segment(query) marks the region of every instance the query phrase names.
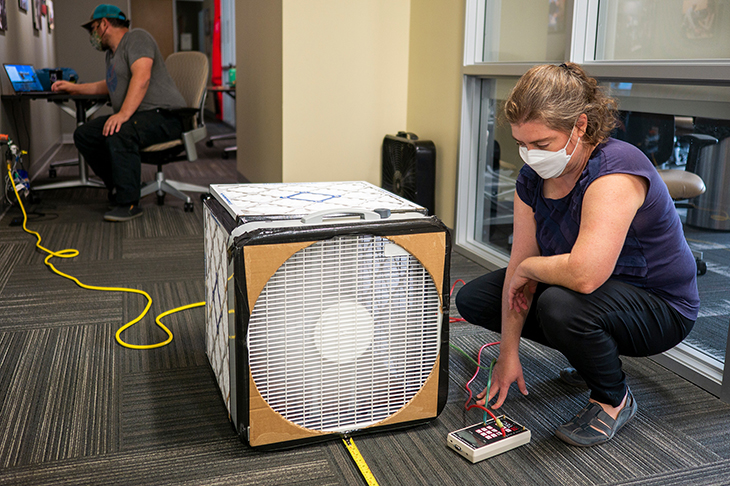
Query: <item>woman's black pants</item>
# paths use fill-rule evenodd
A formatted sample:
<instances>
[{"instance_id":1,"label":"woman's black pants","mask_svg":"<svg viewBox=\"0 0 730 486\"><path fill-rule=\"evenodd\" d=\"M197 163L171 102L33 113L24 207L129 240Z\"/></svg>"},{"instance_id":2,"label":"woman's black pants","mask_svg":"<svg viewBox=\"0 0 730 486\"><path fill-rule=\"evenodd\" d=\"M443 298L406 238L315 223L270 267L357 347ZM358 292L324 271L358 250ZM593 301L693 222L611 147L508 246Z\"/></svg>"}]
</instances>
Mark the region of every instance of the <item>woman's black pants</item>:
<instances>
[{"instance_id":1,"label":"woman's black pants","mask_svg":"<svg viewBox=\"0 0 730 486\"><path fill-rule=\"evenodd\" d=\"M654 355L674 347L688 335L694 324L661 298L645 290L617 280L610 279L591 294L582 294L563 287L539 283L522 331L523 337L560 351L584 379L591 391L591 399L614 406L620 405L626 393L625 375L622 370L621 355L639 357ZM456 306L461 316L469 322L499 333L501 329L502 292L506 268L485 275L470 282L459 291L456 297Z\"/></svg>"}]
</instances>

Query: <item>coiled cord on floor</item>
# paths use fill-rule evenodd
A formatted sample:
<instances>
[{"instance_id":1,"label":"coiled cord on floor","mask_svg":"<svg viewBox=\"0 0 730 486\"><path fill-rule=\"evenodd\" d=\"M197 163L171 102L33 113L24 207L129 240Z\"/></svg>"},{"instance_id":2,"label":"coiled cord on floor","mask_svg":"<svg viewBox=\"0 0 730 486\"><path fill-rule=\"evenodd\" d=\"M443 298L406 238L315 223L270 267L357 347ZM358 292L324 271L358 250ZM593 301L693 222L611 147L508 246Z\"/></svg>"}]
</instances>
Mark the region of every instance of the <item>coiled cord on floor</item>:
<instances>
[{"instance_id":1,"label":"coiled cord on floor","mask_svg":"<svg viewBox=\"0 0 730 486\"><path fill-rule=\"evenodd\" d=\"M166 340L158 343L141 345L127 343L121 339L121 333L140 321L146 316L152 304L152 298L148 293L142 290L122 287L109 287L88 285L81 282L75 277L60 271L50 262L51 258L73 258L79 255L79 251L71 248L58 251L51 250L41 245L42 238L40 234L27 228L27 214L17 189L12 181L13 177L13 171L10 163L8 160L7 167L12 186L23 215L23 222L22 227L25 232L33 235L37 238L36 247L47 254L43 262L56 274L72 281L80 287L89 290L112 292L125 292L143 295L147 300L147 304L141 313L134 319L128 322L116 331L115 336L117 343L124 347L134 349L151 349L163 347L173 340L173 333L162 323L160 319L174 313L192 308L205 306L205 302L199 302L182 306L164 312L155 317L155 322L168 336Z\"/></svg>"}]
</instances>

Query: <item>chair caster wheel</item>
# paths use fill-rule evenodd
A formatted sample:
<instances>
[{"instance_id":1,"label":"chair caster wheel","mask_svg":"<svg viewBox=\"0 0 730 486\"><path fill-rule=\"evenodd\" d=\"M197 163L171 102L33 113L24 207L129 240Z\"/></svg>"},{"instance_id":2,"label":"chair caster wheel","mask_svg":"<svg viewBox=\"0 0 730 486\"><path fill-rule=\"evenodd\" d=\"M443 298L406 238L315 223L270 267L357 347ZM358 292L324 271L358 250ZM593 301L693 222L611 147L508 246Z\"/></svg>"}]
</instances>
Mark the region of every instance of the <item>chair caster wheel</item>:
<instances>
[{"instance_id":1,"label":"chair caster wheel","mask_svg":"<svg viewBox=\"0 0 730 486\"><path fill-rule=\"evenodd\" d=\"M55 168L50 168L49 171L49 178L56 178L57 176L57 172Z\"/></svg>"},{"instance_id":2,"label":"chair caster wheel","mask_svg":"<svg viewBox=\"0 0 730 486\"><path fill-rule=\"evenodd\" d=\"M157 198L157 205L161 206L164 205L165 195L159 195L158 193Z\"/></svg>"},{"instance_id":3,"label":"chair caster wheel","mask_svg":"<svg viewBox=\"0 0 730 486\"><path fill-rule=\"evenodd\" d=\"M184 203L184 211L187 212L193 212L194 208L194 206L192 202L188 202Z\"/></svg>"},{"instance_id":4,"label":"chair caster wheel","mask_svg":"<svg viewBox=\"0 0 730 486\"><path fill-rule=\"evenodd\" d=\"M205 143L206 146L209 147L213 147L213 141L211 140L207 140Z\"/></svg>"}]
</instances>

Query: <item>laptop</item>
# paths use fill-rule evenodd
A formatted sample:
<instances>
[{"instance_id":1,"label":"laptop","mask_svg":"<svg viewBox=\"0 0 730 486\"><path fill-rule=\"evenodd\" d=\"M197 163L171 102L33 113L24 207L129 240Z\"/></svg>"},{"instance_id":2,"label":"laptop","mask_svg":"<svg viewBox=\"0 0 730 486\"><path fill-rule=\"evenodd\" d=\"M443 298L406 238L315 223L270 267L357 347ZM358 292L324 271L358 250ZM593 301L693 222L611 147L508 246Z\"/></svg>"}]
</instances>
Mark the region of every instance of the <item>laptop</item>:
<instances>
[{"instance_id":1,"label":"laptop","mask_svg":"<svg viewBox=\"0 0 730 486\"><path fill-rule=\"evenodd\" d=\"M36 72L32 65L18 64L3 64L4 68L9 79L16 94L28 93L39 94L59 94L55 92L44 90Z\"/></svg>"}]
</instances>

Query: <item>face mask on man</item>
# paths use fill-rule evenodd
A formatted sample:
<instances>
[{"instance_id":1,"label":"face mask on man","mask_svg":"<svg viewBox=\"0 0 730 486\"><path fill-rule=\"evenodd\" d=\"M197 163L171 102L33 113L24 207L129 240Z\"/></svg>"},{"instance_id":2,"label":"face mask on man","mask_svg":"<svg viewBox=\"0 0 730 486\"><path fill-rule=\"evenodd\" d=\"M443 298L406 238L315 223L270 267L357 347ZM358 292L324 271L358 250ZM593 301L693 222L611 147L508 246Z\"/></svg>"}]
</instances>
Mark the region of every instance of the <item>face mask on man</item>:
<instances>
[{"instance_id":1,"label":"face mask on man","mask_svg":"<svg viewBox=\"0 0 730 486\"><path fill-rule=\"evenodd\" d=\"M103 51L104 50L104 46L102 44L102 35L97 32L98 25L97 28L94 28L90 35L90 42L91 44L95 49L99 51Z\"/></svg>"},{"instance_id":2,"label":"face mask on man","mask_svg":"<svg viewBox=\"0 0 730 486\"><path fill-rule=\"evenodd\" d=\"M559 177L563 173L573 154L567 155L566 151L572 137L574 126L564 148L556 152L537 149L529 150L524 146L519 146L519 153L524 162L528 165L543 179L547 179ZM576 149L581 140L581 136L576 143Z\"/></svg>"}]
</instances>

